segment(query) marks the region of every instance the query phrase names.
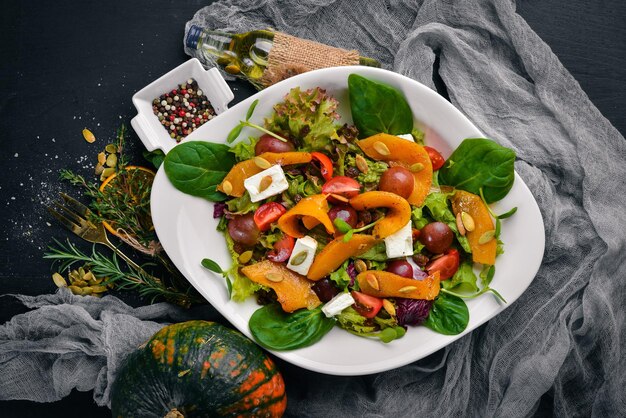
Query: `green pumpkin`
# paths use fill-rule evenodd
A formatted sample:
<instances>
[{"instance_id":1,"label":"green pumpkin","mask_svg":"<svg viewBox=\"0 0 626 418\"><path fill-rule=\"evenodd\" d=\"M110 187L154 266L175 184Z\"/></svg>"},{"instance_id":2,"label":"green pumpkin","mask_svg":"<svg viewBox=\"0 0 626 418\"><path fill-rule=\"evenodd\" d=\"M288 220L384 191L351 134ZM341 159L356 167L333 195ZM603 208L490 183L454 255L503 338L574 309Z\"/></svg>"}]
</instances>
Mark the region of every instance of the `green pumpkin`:
<instances>
[{"instance_id":1,"label":"green pumpkin","mask_svg":"<svg viewBox=\"0 0 626 418\"><path fill-rule=\"evenodd\" d=\"M173 418L214 417L281 417L286 407L286 398L284 382L272 360L255 344L241 334L216 323L204 321L191 321L164 327L145 344L127 357L112 388L112 414L114 418L146 417Z\"/></svg>"}]
</instances>

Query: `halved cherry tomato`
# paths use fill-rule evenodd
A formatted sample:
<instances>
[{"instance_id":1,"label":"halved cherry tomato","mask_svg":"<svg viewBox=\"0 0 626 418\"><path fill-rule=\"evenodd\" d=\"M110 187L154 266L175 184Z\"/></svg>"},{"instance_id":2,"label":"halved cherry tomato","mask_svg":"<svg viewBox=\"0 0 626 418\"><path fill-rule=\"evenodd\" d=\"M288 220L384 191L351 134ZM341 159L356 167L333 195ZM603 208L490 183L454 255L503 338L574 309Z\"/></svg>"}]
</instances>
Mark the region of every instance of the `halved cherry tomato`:
<instances>
[{"instance_id":1,"label":"halved cherry tomato","mask_svg":"<svg viewBox=\"0 0 626 418\"><path fill-rule=\"evenodd\" d=\"M425 268L429 275L433 274L435 271L439 271L440 275L440 280L446 280L450 278L455 274L459 267L460 262L460 258L459 253L456 249L449 249L445 251L444 255L429 262L425 267Z\"/></svg>"},{"instance_id":2,"label":"halved cherry tomato","mask_svg":"<svg viewBox=\"0 0 626 418\"><path fill-rule=\"evenodd\" d=\"M345 176L336 176L324 184L322 188L322 194L329 195L328 201L334 202L341 201L331 195L337 195L346 199L344 203L349 199L359 194L360 190L360 184L355 179Z\"/></svg>"},{"instance_id":3,"label":"halved cherry tomato","mask_svg":"<svg viewBox=\"0 0 626 418\"><path fill-rule=\"evenodd\" d=\"M267 258L272 261L277 262L283 262L287 261L290 257L292 252L295 245L295 238L288 235L284 235L282 239L278 241L274 244L274 249L267 254Z\"/></svg>"},{"instance_id":4,"label":"halved cherry tomato","mask_svg":"<svg viewBox=\"0 0 626 418\"><path fill-rule=\"evenodd\" d=\"M330 181L333 175L333 164L330 158L324 154L320 152L312 152L311 154L312 160L319 162L320 167L320 171L325 181Z\"/></svg>"},{"instance_id":5,"label":"halved cherry tomato","mask_svg":"<svg viewBox=\"0 0 626 418\"><path fill-rule=\"evenodd\" d=\"M427 152L432 163L432 167L433 171L439 170L444 164L445 162L444 158L442 156L437 150L433 148L428 146L423 147Z\"/></svg>"},{"instance_id":6,"label":"halved cherry tomato","mask_svg":"<svg viewBox=\"0 0 626 418\"><path fill-rule=\"evenodd\" d=\"M372 296L356 291L351 291L351 294L355 301L355 304L352 305L355 310L361 315L367 318L374 318L383 306L383 302L382 299Z\"/></svg>"},{"instance_id":7,"label":"halved cherry tomato","mask_svg":"<svg viewBox=\"0 0 626 418\"><path fill-rule=\"evenodd\" d=\"M269 202L263 204L255 211L254 216L254 221L260 231L265 231L269 230L271 223L275 222L287 211L285 207L279 203L275 202Z\"/></svg>"}]
</instances>

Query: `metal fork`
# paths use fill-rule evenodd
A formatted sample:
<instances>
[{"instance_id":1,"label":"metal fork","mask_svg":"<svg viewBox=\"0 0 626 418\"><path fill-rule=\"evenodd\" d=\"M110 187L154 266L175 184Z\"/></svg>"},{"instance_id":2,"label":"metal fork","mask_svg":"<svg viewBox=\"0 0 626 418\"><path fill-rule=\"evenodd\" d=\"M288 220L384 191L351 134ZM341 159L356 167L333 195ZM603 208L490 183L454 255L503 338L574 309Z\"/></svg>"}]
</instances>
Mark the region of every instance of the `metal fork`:
<instances>
[{"instance_id":1,"label":"metal fork","mask_svg":"<svg viewBox=\"0 0 626 418\"><path fill-rule=\"evenodd\" d=\"M102 223L95 224L89 220L90 209L73 198L64 193L59 193L62 199L64 204L54 201L55 209L51 206L47 207L48 211L65 227L78 236L89 242L106 245L127 263L136 270L146 274L145 270L128 257L109 241L106 231Z\"/></svg>"}]
</instances>

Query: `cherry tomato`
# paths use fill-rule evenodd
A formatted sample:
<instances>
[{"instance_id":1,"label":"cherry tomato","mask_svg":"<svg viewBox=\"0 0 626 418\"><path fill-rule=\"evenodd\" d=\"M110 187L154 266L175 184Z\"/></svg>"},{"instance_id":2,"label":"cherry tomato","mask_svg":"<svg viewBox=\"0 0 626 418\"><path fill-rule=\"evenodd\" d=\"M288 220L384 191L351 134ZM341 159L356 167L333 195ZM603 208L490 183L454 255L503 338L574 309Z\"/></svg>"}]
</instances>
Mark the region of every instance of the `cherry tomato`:
<instances>
[{"instance_id":1,"label":"cherry tomato","mask_svg":"<svg viewBox=\"0 0 626 418\"><path fill-rule=\"evenodd\" d=\"M325 181L331 180L333 173L333 165L332 161L329 157L324 154L320 152L312 152L311 154L312 160L319 162L320 171Z\"/></svg>"},{"instance_id":2,"label":"cherry tomato","mask_svg":"<svg viewBox=\"0 0 626 418\"><path fill-rule=\"evenodd\" d=\"M433 171L437 171L438 170L444 165L445 161L441 154L435 149L429 146L424 146L424 148L427 152L431 161L432 165Z\"/></svg>"},{"instance_id":3,"label":"cherry tomato","mask_svg":"<svg viewBox=\"0 0 626 418\"><path fill-rule=\"evenodd\" d=\"M433 253L438 254L442 253L450 247L454 238L454 233L448 225L442 222L433 222L424 226L420 231L419 240L425 246L427 250Z\"/></svg>"},{"instance_id":4,"label":"cherry tomato","mask_svg":"<svg viewBox=\"0 0 626 418\"><path fill-rule=\"evenodd\" d=\"M295 151L295 147L293 143L289 141L288 142L284 142L268 134L263 134L259 139L259 140L255 146L255 155L259 155L266 152L270 152L279 153L286 152Z\"/></svg>"},{"instance_id":5,"label":"cherry tomato","mask_svg":"<svg viewBox=\"0 0 626 418\"><path fill-rule=\"evenodd\" d=\"M271 224L276 221L287 211L285 207L279 203L275 202L269 202L263 204L255 211L254 216L254 221L260 231L265 231L269 230Z\"/></svg>"},{"instance_id":6,"label":"cherry tomato","mask_svg":"<svg viewBox=\"0 0 626 418\"><path fill-rule=\"evenodd\" d=\"M367 318L374 318L383 306L383 302L382 299L372 296L356 291L352 291L351 294L355 301L355 304L352 305L355 310L361 315Z\"/></svg>"},{"instance_id":7,"label":"cherry tomato","mask_svg":"<svg viewBox=\"0 0 626 418\"><path fill-rule=\"evenodd\" d=\"M355 209L348 205L339 204L334 206L329 210L328 215L333 223L336 218L340 218L343 220L353 228L355 228L358 222L358 215Z\"/></svg>"},{"instance_id":8,"label":"cherry tomato","mask_svg":"<svg viewBox=\"0 0 626 418\"><path fill-rule=\"evenodd\" d=\"M460 258L459 253L456 249L448 249L444 254L444 255L429 262L425 267L429 275L434 273L435 271L439 271L440 275L440 280L446 280L450 278L455 274L459 267L460 262Z\"/></svg>"},{"instance_id":9,"label":"cherry tomato","mask_svg":"<svg viewBox=\"0 0 626 418\"><path fill-rule=\"evenodd\" d=\"M237 216L230 220L228 224L228 232L233 241L248 246L254 246L258 240L259 234L259 230L253 218L253 214L249 212L249 214Z\"/></svg>"},{"instance_id":10,"label":"cherry tomato","mask_svg":"<svg viewBox=\"0 0 626 418\"><path fill-rule=\"evenodd\" d=\"M399 166L391 167L384 172L381 176L379 184L379 190L394 193L406 199L411 195L415 184L415 179L411 172L406 168Z\"/></svg>"},{"instance_id":11,"label":"cherry tomato","mask_svg":"<svg viewBox=\"0 0 626 418\"><path fill-rule=\"evenodd\" d=\"M278 241L274 244L274 249L267 254L267 258L272 261L277 262L283 262L287 261L290 257L292 252L295 245L295 238L288 235L284 235L282 239Z\"/></svg>"},{"instance_id":12,"label":"cherry tomato","mask_svg":"<svg viewBox=\"0 0 626 418\"><path fill-rule=\"evenodd\" d=\"M408 262L404 260L395 260L388 263L385 270L387 271L406 278L413 278L413 266Z\"/></svg>"},{"instance_id":13,"label":"cherry tomato","mask_svg":"<svg viewBox=\"0 0 626 418\"><path fill-rule=\"evenodd\" d=\"M359 194L360 190L360 184L356 180L349 177L343 176L336 176L324 184L322 188L322 193L328 195L333 194L341 196L347 199L354 197ZM338 200L330 195L328 201L334 202L338 202Z\"/></svg>"}]
</instances>

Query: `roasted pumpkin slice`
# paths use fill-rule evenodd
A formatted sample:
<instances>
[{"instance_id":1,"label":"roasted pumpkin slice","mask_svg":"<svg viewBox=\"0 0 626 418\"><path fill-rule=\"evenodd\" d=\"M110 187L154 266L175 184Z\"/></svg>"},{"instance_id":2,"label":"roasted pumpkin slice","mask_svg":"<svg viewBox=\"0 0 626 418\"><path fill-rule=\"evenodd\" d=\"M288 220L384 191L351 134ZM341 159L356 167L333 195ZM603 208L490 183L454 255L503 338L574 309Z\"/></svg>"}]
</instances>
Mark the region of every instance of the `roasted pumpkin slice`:
<instances>
[{"instance_id":1,"label":"roasted pumpkin slice","mask_svg":"<svg viewBox=\"0 0 626 418\"><path fill-rule=\"evenodd\" d=\"M302 220L306 228L313 227L318 223L322 223L329 234L334 234L334 226L328 215L329 208L326 195L319 194L307 197L301 200L292 208L279 218L278 223L279 228L286 234L298 238L302 238L305 234L303 230L300 226L300 221Z\"/></svg>"},{"instance_id":2,"label":"roasted pumpkin slice","mask_svg":"<svg viewBox=\"0 0 626 418\"><path fill-rule=\"evenodd\" d=\"M298 152L270 153L268 152L251 159L235 164L217 188L221 192L233 197L241 197L245 191L244 182L247 178L260 172L269 167L262 168L268 163L272 165L278 164L283 166L307 163L311 161L311 154L307 152Z\"/></svg>"},{"instance_id":3,"label":"roasted pumpkin slice","mask_svg":"<svg viewBox=\"0 0 626 418\"><path fill-rule=\"evenodd\" d=\"M390 272L373 270L370 270L359 273L356 279L360 287L360 291L368 295L384 298L389 297L397 297L432 300L439 294L440 288L439 272L437 271L422 280L417 280L403 277Z\"/></svg>"},{"instance_id":4,"label":"roasted pumpkin slice","mask_svg":"<svg viewBox=\"0 0 626 418\"><path fill-rule=\"evenodd\" d=\"M316 281L321 279L337 269L348 259L362 254L369 250L379 241L370 235L360 234L354 234L349 241L344 242L343 237L339 237L328 243L320 253L316 255L307 275L310 280Z\"/></svg>"},{"instance_id":5,"label":"roasted pumpkin slice","mask_svg":"<svg viewBox=\"0 0 626 418\"><path fill-rule=\"evenodd\" d=\"M273 289L277 296L278 301L285 312L292 312L301 308L311 309L317 307L321 302L315 293L312 289L314 283L308 280L304 277L288 269L282 264L271 262L273 261L265 260L258 263L249 265L242 268L241 271L244 275L254 282Z\"/></svg>"},{"instance_id":6,"label":"roasted pumpkin slice","mask_svg":"<svg viewBox=\"0 0 626 418\"><path fill-rule=\"evenodd\" d=\"M495 264L497 248L497 240L494 238L489 239L495 230L493 222L488 209L482 200L479 196L469 192L457 189L451 199L452 205L452 209L455 215L464 212L470 216L473 223L473 230L466 228L466 235L472 251L472 258L474 262L490 265Z\"/></svg>"},{"instance_id":7,"label":"roasted pumpkin slice","mask_svg":"<svg viewBox=\"0 0 626 418\"><path fill-rule=\"evenodd\" d=\"M381 133L356 142L357 144L368 157L377 160L386 161L392 165L400 165L410 170L413 174L415 183L412 194L407 199L411 205L421 206L429 192L431 186L433 173L432 164L427 152L424 147L418 144L390 134Z\"/></svg>"},{"instance_id":8,"label":"roasted pumpkin slice","mask_svg":"<svg viewBox=\"0 0 626 418\"><path fill-rule=\"evenodd\" d=\"M358 211L368 210L376 208L387 208L387 212L384 218L375 225L372 231L372 235L377 239L382 239L398 231L409 222L411 214L411 207L405 199L398 195L393 193L381 191L369 191L356 196L349 201L350 205Z\"/></svg>"}]
</instances>

